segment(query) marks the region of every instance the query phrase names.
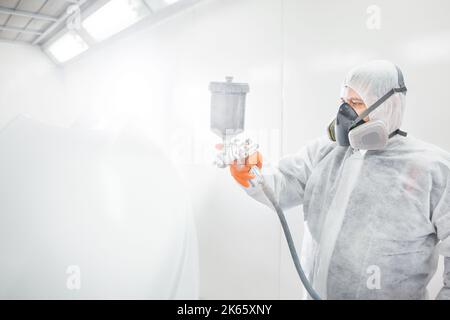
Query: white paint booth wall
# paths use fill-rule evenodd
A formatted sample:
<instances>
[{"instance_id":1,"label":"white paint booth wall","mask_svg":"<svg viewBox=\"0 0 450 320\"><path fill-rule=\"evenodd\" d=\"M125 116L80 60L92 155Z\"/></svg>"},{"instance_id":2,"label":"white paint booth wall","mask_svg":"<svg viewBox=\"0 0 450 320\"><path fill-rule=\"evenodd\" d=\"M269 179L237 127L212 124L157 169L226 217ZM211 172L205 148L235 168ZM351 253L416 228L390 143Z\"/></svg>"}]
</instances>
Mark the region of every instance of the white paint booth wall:
<instances>
[{"instance_id":1,"label":"white paint booth wall","mask_svg":"<svg viewBox=\"0 0 450 320\"><path fill-rule=\"evenodd\" d=\"M408 108L403 128L418 137L450 150L449 131L444 122L450 117L450 112L446 105L450 98L446 85L450 82L450 22L446 16L450 5L447 1L376 1L381 13L380 29L370 30L366 25L371 1L279 0L206 0L195 7L155 26L144 22L121 35L98 46L62 68L56 68L36 49L0 43L2 70L0 74L0 123L4 123L16 113L23 112L53 124L114 128L118 130L125 126L139 130L162 146L179 165L185 180L190 187L195 212L199 243L200 267L200 297L205 298L262 298L297 298L301 296L301 288L274 213L247 197L229 176L227 171L214 168L211 164L214 153L213 146L219 140L209 132L209 100L208 83L228 75L250 84L246 124L250 136L259 142L268 162L275 160L282 154L294 152L309 140L321 134L337 110L341 82L348 68L360 62L375 58L391 59L403 69L408 87ZM300 208L288 213L295 237L300 243L302 227ZM432 296L437 292L441 279L437 276L432 285Z\"/></svg>"},{"instance_id":2,"label":"white paint booth wall","mask_svg":"<svg viewBox=\"0 0 450 320\"><path fill-rule=\"evenodd\" d=\"M0 128L6 124L18 114L27 114L42 120L50 121L58 123L64 122L64 120L70 112L62 105L64 92L64 87L61 82L62 78L62 72L57 72L58 68L36 47L26 46L21 44L17 44L0 42Z\"/></svg>"}]
</instances>

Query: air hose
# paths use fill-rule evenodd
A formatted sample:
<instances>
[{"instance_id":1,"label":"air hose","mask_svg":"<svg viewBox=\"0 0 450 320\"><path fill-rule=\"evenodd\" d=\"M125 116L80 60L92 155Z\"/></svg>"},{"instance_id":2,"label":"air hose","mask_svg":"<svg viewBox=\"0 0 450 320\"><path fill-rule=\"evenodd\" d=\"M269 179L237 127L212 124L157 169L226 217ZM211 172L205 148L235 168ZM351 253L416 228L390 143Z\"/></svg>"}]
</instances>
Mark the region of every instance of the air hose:
<instances>
[{"instance_id":1,"label":"air hose","mask_svg":"<svg viewBox=\"0 0 450 320\"><path fill-rule=\"evenodd\" d=\"M319 296L310 283L305 274L300 262L291 234L285 215L282 209L278 203L274 194L271 188L267 184L264 178L257 167L253 165L251 172L255 175L257 183L261 185L263 192L274 208L278 216L286 239L292 259L294 263L295 267L300 279L311 298L315 300L321 300L320 296Z\"/></svg>"}]
</instances>

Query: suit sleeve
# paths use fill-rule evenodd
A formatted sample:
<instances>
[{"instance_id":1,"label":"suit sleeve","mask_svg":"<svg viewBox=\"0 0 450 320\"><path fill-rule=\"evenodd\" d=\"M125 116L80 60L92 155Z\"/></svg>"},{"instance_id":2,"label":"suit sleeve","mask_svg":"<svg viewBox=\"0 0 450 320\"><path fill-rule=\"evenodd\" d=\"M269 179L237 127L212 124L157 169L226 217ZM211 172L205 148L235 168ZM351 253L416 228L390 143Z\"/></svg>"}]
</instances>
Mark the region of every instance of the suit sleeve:
<instances>
[{"instance_id":1,"label":"suit sleeve","mask_svg":"<svg viewBox=\"0 0 450 320\"><path fill-rule=\"evenodd\" d=\"M327 153L332 149L335 144L330 141L325 137L313 141L307 145L295 154L287 156L282 158L276 166L263 166L262 173L267 183L272 189L280 206L285 210L303 204L305 189L312 172L314 168ZM265 196L260 186L256 185L244 189L248 194L256 200L268 206L273 209L272 205Z\"/></svg>"}]
</instances>

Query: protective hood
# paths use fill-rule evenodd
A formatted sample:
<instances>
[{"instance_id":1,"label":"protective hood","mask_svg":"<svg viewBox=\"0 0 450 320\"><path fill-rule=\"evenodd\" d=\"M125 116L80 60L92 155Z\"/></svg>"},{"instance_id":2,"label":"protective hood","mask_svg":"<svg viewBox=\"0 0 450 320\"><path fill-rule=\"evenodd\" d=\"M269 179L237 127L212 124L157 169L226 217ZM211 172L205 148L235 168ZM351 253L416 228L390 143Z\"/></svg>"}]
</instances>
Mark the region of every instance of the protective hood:
<instances>
[{"instance_id":1,"label":"protective hood","mask_svg":"<svg viewBox=\"0 0 450 320\"><path fill-rule=\"evenodd\" d=\"M398 72L394 64L385 60L375 60L356 67L350 70L345 79L343 85L343 89L346 85L351 88L359 94L368 108L390 90L399 86ZM394 94L368 116L370 120L380 120L384 122L389 132L390 133L400 128L403 118L405 107L405 94Z\"/></svg>"}]
</instances>

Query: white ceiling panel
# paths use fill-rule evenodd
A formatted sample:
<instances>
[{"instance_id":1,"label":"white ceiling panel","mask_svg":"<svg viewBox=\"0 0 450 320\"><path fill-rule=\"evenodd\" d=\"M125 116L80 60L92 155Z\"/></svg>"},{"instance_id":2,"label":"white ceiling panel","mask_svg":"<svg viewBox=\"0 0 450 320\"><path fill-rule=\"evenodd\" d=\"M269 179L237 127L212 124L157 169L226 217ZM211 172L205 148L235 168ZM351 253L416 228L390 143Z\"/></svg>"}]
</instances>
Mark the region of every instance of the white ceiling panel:
<instances>
[{"instance_id":1,"label":"white ceiling panel","mask_svg":"<svg viewBox=\"0 0 450 320\"><path fill-rule=\"evenodd\" d=\"M0 39L23 41L31 43L40 35L36 34L30 34L30 32L38 31L42 33L52 26L56 20L65 14L68 7L73 5L74 0L0 0ZM87 0L88 4L97 0Z\"/></svg>"},{"instance_id":2,"label":"white ceiling panel","mask_svg":"<svg viewBox=\"0 0 450 320\"><path fill-rule=\"evenodd\" d=\"M16 28L25 28L29 20L29 18L18 16L11 16L8 23L8 26Z\"/></svg>"},{"instance_id":3,"label":"white ceiling panel","mask_svg":"<svg viewBox=\"0 0 450 320\"><path fill-rule=\"evenodd\" d=\"M17 34L16 32L6 31L2 31L1 38L1 39L10 41L15 39L15 38Z\"/></svg>"},{"instance_id":4,"label":"white ceiling panel","mask_svg":"<svg viewBox=\"0 0 450 320\"><path fill-rule=\"evenodd\" d=\"M0 13L0 26L4 24L8 18L8 15Z\"/></svg>"},{"instance_id":5,"label":"white ceiling panel","mask_svg":"<svg viewBox=\"0 0 450 320\"><path fill-rule=\"evenodd\" d=\"M10 8L14 8L18 5L19 1L20 0L1 0L0 3L2 7Z\"/></svg>"},{"instance_id":6,"label":"white ceiling panel","mask_svg":"<svg viewBox=\"0 0 450 320\"><path fill-rule=\"evenodd\" d=\"M31 12L38 12L43 5L48 1L46 0L36 0L28 1L30 0L26 1L21 1L19 5L17 7L18 10L21 10ZM2 2L1 0L0 3Z\"/></svg>"},{"instance_id":7,"label":"white ceiling panel","mask_svg":"<svg viewBox=\"0 0 450 320\"><path fill-rule=\"evenodd\" d=\"M49 0L45 5L40 12L40 13L52 16L56 16L57 17L61 15L67 8L70 4L69 2L58 0Z\"/></svg>"}]
</instances>

